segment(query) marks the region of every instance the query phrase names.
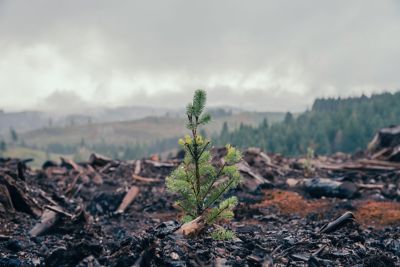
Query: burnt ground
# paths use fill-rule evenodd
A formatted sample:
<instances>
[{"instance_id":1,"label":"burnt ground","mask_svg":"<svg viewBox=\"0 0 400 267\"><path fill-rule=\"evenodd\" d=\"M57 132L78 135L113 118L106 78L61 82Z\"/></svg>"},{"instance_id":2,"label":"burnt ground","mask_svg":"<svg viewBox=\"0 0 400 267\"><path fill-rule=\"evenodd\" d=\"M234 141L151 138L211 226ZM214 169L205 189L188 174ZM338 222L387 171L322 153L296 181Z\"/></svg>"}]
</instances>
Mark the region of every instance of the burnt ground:
<instances>
[{"instance_id":1,"label":"burnt ground","mask_svg":"<svg viewBox=\"0 0 400 267\"><path fill-rule=\"evenodd\" d=\"M235 231L236 237L228 241L217 241L209 238L209 228L196 237L186 238L173 233L179 226L180 212L173 204L176 197L165 190L164 179L179 163L179 159L161 162L157 160L115 161L93 155L87 162L78 164L64 158L61 163L47 162L41 170L33 170L26 166L25 162L17 159L0 159L0 266L375 266L400 266L400 167L398 163L358 158L342 154L311 159L285 158L278 155L266 155L256 148L244 151L244 161L238 165L244 178L238 189L229 193L239 196L240 203L235 210L235 219L225 226ZM216 149L216 154L221 156L225 151ZM344 213L343 220L333 222Z\"/></svg>"}]
</instances>

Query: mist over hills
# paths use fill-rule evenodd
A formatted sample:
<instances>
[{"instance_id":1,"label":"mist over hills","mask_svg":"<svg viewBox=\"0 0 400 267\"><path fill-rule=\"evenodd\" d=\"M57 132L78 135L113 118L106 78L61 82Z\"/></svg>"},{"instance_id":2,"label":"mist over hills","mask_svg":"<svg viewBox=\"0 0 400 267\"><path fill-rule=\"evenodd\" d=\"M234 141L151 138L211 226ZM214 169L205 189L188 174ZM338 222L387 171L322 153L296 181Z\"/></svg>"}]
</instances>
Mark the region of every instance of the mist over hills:
<instances>
[{"instance_id":1,"label":"mist over hills","mask_svg":"<svg viewBox=\"0 0 400 267\"><path fill-rule=\"evenodd\" d=\"M133 120L143 118L149 116L162 116L169 112L176 112L176 111L168 108L148 107L133 106L131 107L103 108L91 108L83 112L76 113L72 112L64 113L59 113L51 111L32 111L10 112L0 112L0 134L6 134L11 127L20 132L24 132L45 127L63 127L107 122Z\"/></svg>"},{"instance_id":2,"label":"mist over hills","mask_svg":"<svg viewBox=\"0 0 400 267\"><path fill-rule=\"evenodd\" d=\"M45 111L33 110L14 112L7 112L0 110L0 136L6 138L9 133L11 128L19 132L26 132L44 128L79 126L100 123L115 122L130 121L140 119L147 117L158 117L162 116L171 117L182 117L184 113L184 108L177 109L162 107L140 106L123 106L114 108L106 107L89 107L84 110L82 109L78 112L69 111L60 113L55 110L49 110ZM210 111L216 114L223 112L234 114L242 112L244 110L234 107L223 106L211 108Z\"/></svg>"}]
</instances>

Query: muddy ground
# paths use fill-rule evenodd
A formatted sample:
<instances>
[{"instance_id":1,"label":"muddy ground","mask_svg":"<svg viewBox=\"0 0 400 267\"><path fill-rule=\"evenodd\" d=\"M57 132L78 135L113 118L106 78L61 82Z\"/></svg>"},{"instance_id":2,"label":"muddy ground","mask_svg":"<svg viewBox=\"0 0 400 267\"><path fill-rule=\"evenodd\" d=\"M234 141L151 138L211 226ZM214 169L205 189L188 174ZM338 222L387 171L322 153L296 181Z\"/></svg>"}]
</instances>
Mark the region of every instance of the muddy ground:
<instances>
[{"instance_id":1,"label":"muddy ground","mask_svg":"<svg viewBox=\"0 0 400 267\"><path fill-rule=\"evenodd\" d=\"M163 179L180 163L179 158L161 162L157 158L127 162L111 160L94 155L87 162L78 164L65 158L60 163L48 162L39 170L30 170L25 161L17 159L0 159L0 266L375 266L400 266L400 166L396 163L370 160L362 155L358 157L340 154L331 157L297 158L285 158L278 155L268 155L257 149L249 149L244 152L244 161L239 165L243 178L238 189L230 193L238 196L240 201L235 212L235 219L225 226L235 231L236 237L228 241L216 241L209 237L210 228L197 237L185 238L173 233L179 226L180 211L174 205L175 196L166 191ZM215 149L216 160L225 153L223 149ZM343 221L333 221L345 213Z\"/></svg>"}]
</instances>

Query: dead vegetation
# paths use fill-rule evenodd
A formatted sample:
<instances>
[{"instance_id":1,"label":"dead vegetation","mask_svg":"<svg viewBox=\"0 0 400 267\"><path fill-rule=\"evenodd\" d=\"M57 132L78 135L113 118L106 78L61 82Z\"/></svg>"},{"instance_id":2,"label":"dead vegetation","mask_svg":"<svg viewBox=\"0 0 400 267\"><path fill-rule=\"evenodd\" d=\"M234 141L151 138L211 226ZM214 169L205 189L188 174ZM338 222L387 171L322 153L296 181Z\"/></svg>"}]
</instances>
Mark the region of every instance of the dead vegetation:
<instances>
[{"instance_id":1,"label":"dead vegetation","mask_svg":"<svg viewBox=\"0 0 400 267\"><path fill-rule=\"evenodd\" d=\"M60 163L46 162L41 170L30 169L22 159L0 159L0 266L339 266L385 266L398 265L400 254L400 178L400 162L393 157L387 158L389 147L375 144L362 158L339 154L328 157L316 157L312 158L313 176L304 177L304 159L290 158L265 153L255 147L243 151L243 160L238 166L243 178L236 192L240 202L235 211L235 217L230 227L237 236L232 240L213 240L206 231L188 239L178 234L189 229L175 220L181 213L173 204L175 196L165 191L164 179L182 162L179 158L166 161L150 160L121 161L108 159L99 155L92 155L88 162L78 163L65 159ZM226 149L213 149L216 162L226 154ZM380 149L387 151L380 154L386 156L376 156ZM202 224L201 217L196 223Z\"/></svg>"}]
</instances>

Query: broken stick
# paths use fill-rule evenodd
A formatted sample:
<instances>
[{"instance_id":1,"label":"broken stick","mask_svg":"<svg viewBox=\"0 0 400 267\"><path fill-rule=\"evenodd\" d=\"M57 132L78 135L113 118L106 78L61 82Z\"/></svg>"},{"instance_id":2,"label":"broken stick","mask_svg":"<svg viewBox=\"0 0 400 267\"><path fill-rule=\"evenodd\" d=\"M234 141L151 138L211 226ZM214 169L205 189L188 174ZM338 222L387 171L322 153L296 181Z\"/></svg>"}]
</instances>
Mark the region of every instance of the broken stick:
<instances>
[{"instance_id":1,"label":"broken stick","mask_svg":"<svg viewBox=\"0 0 400 267\"><path fill-rule=\"evenodd\" d=\"M319 232L322 233L329 233L334 231L340 228L347 223L355 220L354 214L351 212L348 211L336 219L334 221L330 222L322 227Z\"/></svg>"},{"instance_id":2,"label":"broken stick","mask_svg":"<svg viewBox=\"0 0 400 267\"><path fill-rule=\"evenodd\" d=\"M203 216L200 216L195 219L182 225L182 226L175 231L175 234L186 236L192 236L197 234L201 232L204 228L206 224L204 219Z\"/></svg>"},{"instance_id":3,"label":"broken stick","mask_svg":"<svg viewBox=\"0 0 400 267\"><path fill-rule=\"evenodd\" d=\"M156 178L143 177L135 174L132 174L132 178L138 181L148 183L156 183L161 182L161 180Z\"/></svg>"},{"instance_id":4,"label":"broken stick","mask_svg":"<svg viewBox=\"0 0 400 267\"><path fill-rule=\"evenodd\" d=\"M45 233L46 232L52 228L57 222L59 218L59 214L51 210L44 210L39 223L36 224L29 233L32 237L35 237Z\"/></svg>"},{"instance_id":5,"label":"broken stick","mask_svg":"<svg viewBox=\"0 0 400 267\"><path fill-rule=\"evenodd\" d=\"M118 208L116 212L117 213L123 213L126 209L133 201L137 196L139 192L139 188L135 186L132 186L125 196L122 202Z\"/></svg>"}]
</instances>

